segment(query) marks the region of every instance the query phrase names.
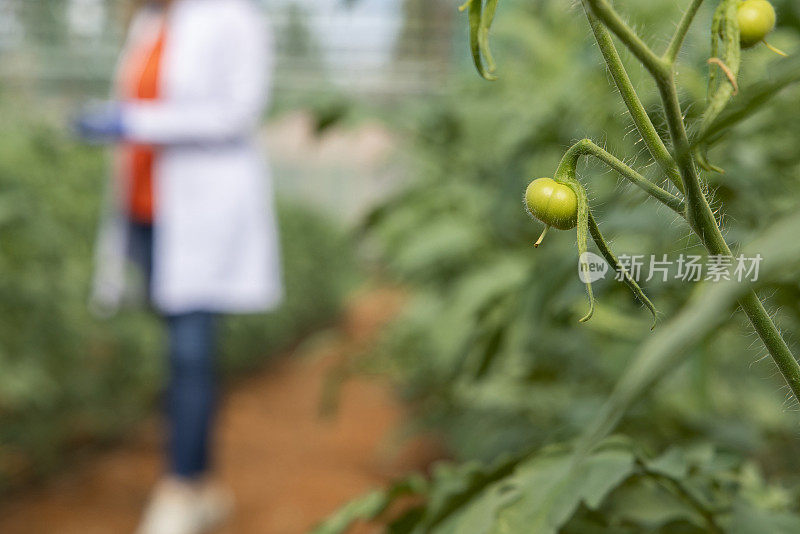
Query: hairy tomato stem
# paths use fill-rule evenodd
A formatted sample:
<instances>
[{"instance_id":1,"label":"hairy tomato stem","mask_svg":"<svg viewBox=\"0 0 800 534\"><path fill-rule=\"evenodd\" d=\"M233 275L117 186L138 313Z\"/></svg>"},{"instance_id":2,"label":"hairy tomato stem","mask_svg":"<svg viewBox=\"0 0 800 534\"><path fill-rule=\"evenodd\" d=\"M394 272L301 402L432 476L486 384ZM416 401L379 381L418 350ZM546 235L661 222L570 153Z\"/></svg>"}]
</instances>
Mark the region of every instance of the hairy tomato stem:
<instances>
[{"instance_id":1,"label":"hairy tomato stem","mask_svg":"<svg viewBox=\"0 0 800 534\"><path fill-rule=\"evenodd\" d=\"M658 163L678 190L683 194L683 186L678 168L672 156L658 133L640 100L626 71L608 30L591 11L587 0L582 0L583 6L599 48L604 58L611 76L614 81L640 135L654 160Z\"/></svg>"},{"instance_id":2,"label":"hairy tomato stem","mask_svg":"<svg viewBox=\"0 0 800 534\"><path fill-rule=\"evenodd\" d=\"M555 176L557 182L561 176L574 176L578 157L583 156L593 156L615 170L627 180L664 204L679 215L684 216L684 201L650 181L620 160L588 139L583 139L572 146L564 155Z\"/></svg>"},{"instance_id":3,"label":"hairy tomato stem","mask_svg":"<svg viewBox=\"0 0 800 534\"><path fill-rule=\"evenodd\" d=\"M668 47L663 59L670 63L674 63L676 60L689 29L696 15L704 0L692 0L692 3L684 14Z\"/></svg>"},{"instance_id":4,"label":"hairy tomato stem","mask_svg":"<svg viewBox=\"0 0 800 534\"><path fill-rule=\"evenodd\" d=\"M656 79L664 104L667 120L675 149L676 160L680 169L686 189L686 218L693 230L710 253L715 255L732 256L731 251L723 236L720 226L717 222L703 191L692 156L673 76L666 79ZM800 402L800 366L755 292L751 291L738 301L740 305L767 349L790 388L796 400Z\"/></svg>"},{"instance_id":5,"label":"hairy tomato stem","mask_svg":"<svg viewBox=\"0 0 800 534\"><path fill-rule=\"evenodd\" d=\"M667 77L671 69L671 64L656 55L648 45L638 36L634 30L627 25L607 0L587 0L593 14L603 22L628 48L654 77Z\"/></svg>"}]
</instances>

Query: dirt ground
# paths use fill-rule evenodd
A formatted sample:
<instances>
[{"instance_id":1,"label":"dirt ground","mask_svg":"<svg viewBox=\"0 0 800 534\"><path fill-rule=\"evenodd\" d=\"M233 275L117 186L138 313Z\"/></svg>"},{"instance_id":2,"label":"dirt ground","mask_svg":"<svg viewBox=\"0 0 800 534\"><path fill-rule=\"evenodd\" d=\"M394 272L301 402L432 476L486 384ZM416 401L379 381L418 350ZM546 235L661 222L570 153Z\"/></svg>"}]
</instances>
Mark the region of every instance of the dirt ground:
<instances>
[{"instance_id":1,"label":"dirt ground","mask_svg":"<svg viewBox=\"0 0 800 534\"><path fill-rule=\"evenodd\" d=\"M281 359L268 369L236 384L227 394L220 414L217 456L221 480L236 493L236 514L219 534L292 534L305 532L340 505L406 471L425 467L440 454L434 445L420 441L397 445L393 433L403 421L404 411L387 384L360 377L344 383L336 416L320 418L320 400L326 377L336 364L363 353L383 326L397 311L403 298L397 291L383 290L356 297L333 336ZM132 532L153 484L157 481L161 467L161 442L156 422L143 425L135 440L76 467L41 488L37 488L0 507L0 534L124 534Z\"/></svg>"}]
</instances>

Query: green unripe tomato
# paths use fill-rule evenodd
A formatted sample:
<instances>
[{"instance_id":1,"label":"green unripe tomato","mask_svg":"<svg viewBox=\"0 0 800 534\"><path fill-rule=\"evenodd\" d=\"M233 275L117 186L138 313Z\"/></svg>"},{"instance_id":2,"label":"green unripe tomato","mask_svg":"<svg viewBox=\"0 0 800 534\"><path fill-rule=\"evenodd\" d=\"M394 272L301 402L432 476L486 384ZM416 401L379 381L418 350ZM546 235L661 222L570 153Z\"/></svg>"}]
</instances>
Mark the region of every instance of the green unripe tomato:
<instances>
[{"instance_id":1,"label":"green unripe tomato","mask_svg":"<svg viewBox=\"0 0 800 534\"><path fill-rule=\"evenodd\" d=\"M771 3L766 0L745 0L739 6L737 12L738 23L740 28L740 41L743 48L749 48L764 40L767 35L774 29L776 22L776 13Z\"/></svg>"},{"instance_id":2,"label":"green unripe tomato","mask_svg":"<svg viewBox=\"0 0 800 534\"><path fill-rule=\"evenodd\" d=\"M568 230L574 228L577 224L578 200L574 191L568 186L557 182L550 178L540 178L531 182L526 190L525 197L526 207L530 214L545 224L561 230Z\"/></svg>"}]
</instances>

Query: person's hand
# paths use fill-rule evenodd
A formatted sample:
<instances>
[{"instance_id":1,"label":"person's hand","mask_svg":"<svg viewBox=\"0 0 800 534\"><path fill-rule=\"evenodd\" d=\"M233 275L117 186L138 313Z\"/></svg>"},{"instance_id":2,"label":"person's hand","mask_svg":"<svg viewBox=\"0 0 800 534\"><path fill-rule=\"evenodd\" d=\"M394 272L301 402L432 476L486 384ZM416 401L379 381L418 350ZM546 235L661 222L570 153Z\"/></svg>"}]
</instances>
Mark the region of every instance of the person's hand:
<instances>
[{"instance_id":1,"label":"person's hand","mask_svg":"<svg viewBox=\"0 0 800 534\"><path fill-rule=\"evenodd\" d=\"M124 128L122 111L119 105L112 103L108 103L103 105L86 107L73 119L73 129L78 137L89 143L109 143L117 141L124 136Z\"/></svg>"}]
</instances>

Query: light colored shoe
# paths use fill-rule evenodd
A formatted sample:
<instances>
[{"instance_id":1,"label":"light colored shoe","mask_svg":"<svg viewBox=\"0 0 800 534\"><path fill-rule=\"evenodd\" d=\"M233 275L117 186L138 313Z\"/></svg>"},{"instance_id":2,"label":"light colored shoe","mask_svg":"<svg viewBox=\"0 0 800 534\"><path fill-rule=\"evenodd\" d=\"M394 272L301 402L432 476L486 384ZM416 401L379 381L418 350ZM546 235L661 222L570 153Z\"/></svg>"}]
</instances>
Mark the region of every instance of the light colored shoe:
<instances>
[{"instance_id":1,"label":"light colored shoe","mask_svg":"<svg viewBox=\"0 0 800 534\"><path fill-rule=\"evenodd\" d=\"M145 512L136 534L200 534L207 533L221 524L231 513L233 500L230 493L213 484L188 482L170 478L159 483Z\"/></svg>"},{"instance_id":2,"label":"light colored shoe","mask_svg":"<svg viewBox=\"0 0 800 534\"><path fill-rule=\"evenodd\" d=\"M208 482L201 485L197 492L198 498L198 510L200 521L201 532L209 532L220 526L232 515L234 500L232 493L221 486Z\"/></svg>"}]
</instances>

